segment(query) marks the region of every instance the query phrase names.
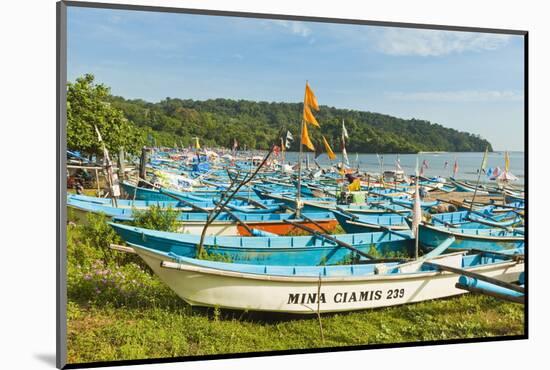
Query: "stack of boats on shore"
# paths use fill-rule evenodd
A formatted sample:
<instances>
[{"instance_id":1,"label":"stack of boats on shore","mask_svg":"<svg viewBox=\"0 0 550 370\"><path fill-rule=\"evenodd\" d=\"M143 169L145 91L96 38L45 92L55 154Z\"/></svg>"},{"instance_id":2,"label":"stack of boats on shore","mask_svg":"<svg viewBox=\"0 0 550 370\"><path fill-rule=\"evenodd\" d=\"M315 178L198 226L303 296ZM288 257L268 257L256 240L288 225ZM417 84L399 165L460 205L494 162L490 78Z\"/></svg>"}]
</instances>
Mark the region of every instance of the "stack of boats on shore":
<instances>
[{"instance_id":1,"label":"stack of boats on shore","mask_svg":"<svg viewBox=\"0 0 550 370\"><path fill-rule=\"evenodd\" d=\"M178 151L156 151L146 167L145 178L131 177L121 182L122 196L113 199L75 194L67 194L67 206L76 222L86 222L87 213L106 214L111 226L126 243L111 248L139 255L162 281L190 305L211 306L230 309L308 314L347 311L402 304L452 296L472 291L517 301L523 300L524 242L524 191L516 186L482 186L455 179L415 177L414 183L401 180L386 181L382 175L370 174L326 168L302 168L300 174L274 162L261 166L252 177L262 158L230 156L186 164L179 160ZM177 211L177 232L171 232L141 228L132 224L136 214L154 206ZM416 182L428 195L419 201L414 198ZM421 221L415 229L415 204L422 214Z\"/></svg>"}]
</instances>

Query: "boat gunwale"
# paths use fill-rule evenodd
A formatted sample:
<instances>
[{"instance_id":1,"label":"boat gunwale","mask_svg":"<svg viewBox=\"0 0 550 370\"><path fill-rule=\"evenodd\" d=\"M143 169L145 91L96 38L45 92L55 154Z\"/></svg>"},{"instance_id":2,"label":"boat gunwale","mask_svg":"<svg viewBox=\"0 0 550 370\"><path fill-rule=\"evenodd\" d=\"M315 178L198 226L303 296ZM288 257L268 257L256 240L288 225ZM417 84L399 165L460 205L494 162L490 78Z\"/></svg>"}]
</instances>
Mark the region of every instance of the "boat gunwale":
<instances>
[{"instance_id":1,"label":"boat gunwale","mask_svg":"<svg viewBox=\"0 0 550 370\"><path fill-rule=\"evenodd\" d=\"M460 232L455 232L451 231L447 228L442 228L435 226L422 223L421 226L426 228L440 233L452 235L459 238L464 239L480 239L487 240L510 241L523 241L526 239L522 236L499 236L481 235L471 234ZM473 230L486 230L501 229L497 227L498 228L478 229L470 229ZM461 230L470 230L468 229L458 229Z\"/></svg>"},{"instance_id":2,"label":"boat gunwale","mask_svg":"<svg viewBox=\"0 0 550 370\"><path fill-rule=\"evenodd\" d=\"M227 270L181 263L182 262L170 261L165 259L170 257L159 254L135 244L129 243L139 255L143 253L148 254L157 259L161 260L161 268L165 269L199 273L207 275L254 280L276 282L309 283L318 283L320 279L324 283L355 282L359 282L405 280L447 275L460 275L447 271L434 271L403 273L387 274L372 274L360 276L295 276L273 275L265 275ZM465 270L475 272L482 271L484 272L494 270L510 268L523 263L523 261L507 260L502 261L469 268L465 268ZM429 262L434 262L441 258L453 255L466 255L466 250L439 256L429 259ZM162 266L162 262L169 262L175 266L172 268ZM398 268L397 264L391 268ZM421 264L425 261L417 261Z\"/></svg>"}]
</instances>

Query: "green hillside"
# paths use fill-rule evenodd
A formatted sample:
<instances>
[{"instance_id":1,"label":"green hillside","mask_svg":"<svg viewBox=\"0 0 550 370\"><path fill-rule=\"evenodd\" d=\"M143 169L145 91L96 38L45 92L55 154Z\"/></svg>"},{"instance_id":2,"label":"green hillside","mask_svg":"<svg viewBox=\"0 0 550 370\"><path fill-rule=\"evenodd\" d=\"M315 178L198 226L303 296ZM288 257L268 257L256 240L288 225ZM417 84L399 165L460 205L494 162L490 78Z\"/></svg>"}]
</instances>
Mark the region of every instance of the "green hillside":
<instances>
[{"instance_id":1,"label":"green hillside","mask_svg":"<svg viewBox=\"0 0 550 370\"><path fill-rule=\"evenodd\" d=\"M119 97L112 97L113 106L121 109L129 120L142 127L150 127L155 131L167 133L176 138L175 142L189 145L191 136L199 136L205 144L231 147L235 137L242 146L259 149L267 149L282 128L289 129L298 139L300 114L302 109L302 103L274 103L239 100L219 99L201 101L167 98L158 103L149 103L142 100L129 100ZM343 118L350 137L347 144L348 151L367 153L408 153L422 151L484 151L488 144L491 151L490 143L477 135L461 132L422 120L414 119L406 120L382 114L320 106L320 111L315 114L321 126L321 130L313 128L309 130L312 140L319 144L321 132L336 150L340 148L341 123ZM295 140L292 150L297 150L298 140ZM172 139L168 138L166 144L173 144Z\"/></svg>"},{"instance_id":2,"label":"green hillside","mask_svg":"<svg viewBox=\"0 0 550 370\"><path fill-rule=\"evenodd\" d=\"M167 98L157 103L152 103L141 100L131 100L111 95L108 87L95 83L93 75L86 75L69 84L68 91L68 148L86 152L99 150L99 146L95 143L93 125L95 124L110 137L107 142L113 151L119 145L123 145L129 151L137 151L140 145L147 144L188 146L192 144L192 137L199 136L203 145L232 147L234 138L238 140L240 148L268 149L282 129L289 129L296 139L291 150L297 150L302 103L276 103L223 99L201 101ZM321 130L312 127L309 131L314 143L320 147L321 133L327 138L334 150L340 151L341 124L344 119L350 137L347 141L347 151L365 153L412 153L422 151L484 151L487 146L492 150L491 144L477 135L446 128L439 124L417 119L406 120L378 113L341 109L321 105L315 115L321 126ZM129 138L121 137L126 134Z\"/></svg>"}]
</instances>

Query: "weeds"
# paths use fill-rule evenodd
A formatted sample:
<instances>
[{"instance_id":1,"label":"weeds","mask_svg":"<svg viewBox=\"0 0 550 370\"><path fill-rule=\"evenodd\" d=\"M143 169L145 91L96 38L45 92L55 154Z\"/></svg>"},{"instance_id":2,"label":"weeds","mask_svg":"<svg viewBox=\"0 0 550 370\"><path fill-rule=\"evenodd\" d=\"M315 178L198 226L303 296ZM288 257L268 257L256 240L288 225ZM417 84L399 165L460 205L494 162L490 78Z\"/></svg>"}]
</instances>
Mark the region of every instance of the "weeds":
<instances>
[{"instance_id":1,"label":"weeds","mask_svg":"<svg viewBox=\"0 0 550 370\"><path fill-rule=\"evenodd\" d=\"M90 216L87 225L68 225L67 230L68 274L67 279L68 359L69 363L234 353L312 348L323 346L347 346L382 343L392 343L514 335L522 335L524 326L523 306L504 302L485 296L470 294L452 298L407 305L342 314L323 316L324 344L319 343L319 327L315 316L298 318L294 316L258 314L243 312L233 313L216 307L207 311L193 309L177 296L136 256L109 250L109 243L121 243L118 235L107 225L105 216ZM156 214L143 217L140 225L172 225L171 216ZM202 258L231 262L230 256L216 254L214 250L204 250ZM388 255L372 248L369 253L384 256Z\"/></svg>"}]
</instances>

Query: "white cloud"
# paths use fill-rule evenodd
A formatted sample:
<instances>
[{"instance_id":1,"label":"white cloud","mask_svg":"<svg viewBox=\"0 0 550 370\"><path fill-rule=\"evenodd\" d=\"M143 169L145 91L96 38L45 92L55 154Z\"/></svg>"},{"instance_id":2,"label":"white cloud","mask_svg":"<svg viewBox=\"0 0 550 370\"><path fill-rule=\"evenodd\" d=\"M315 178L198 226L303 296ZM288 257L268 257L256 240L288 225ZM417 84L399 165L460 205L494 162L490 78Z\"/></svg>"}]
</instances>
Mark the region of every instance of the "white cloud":
<instances>
[{"instance_id":1,"label":"white cloud","mask_svg":"<svg viewBox=\"0 0 550 370\"><path fill-rule=\"evenodd\" d=\"M483 91L479 90L463 90L459 91L450 91L428 92L414 92L408 93L398 92L386 93L385 95L392 100L407 101L441 102L486 102L509 101L523 101L523 93L520 91L505 90L501 91L493 90L487 90Z\"/></svg>"},{"instance_id":2,"label":"white cloud","mask_svg":"<svg viewBox=\"0 0 550 370\"><path fill-rule=\"evenodd\" d=\"M274 21L269 22L279 26L280 26L288 30L293 34L306 38L312 34L312 33L311 29L302 22L298 21L292 21L272 20Z\"/></svg>"},{"instance_id":3,"label":"white cloud","mask_svg":"<svg viewBox=\"0 0 550 370\"><path fill-rule=\"evenodd\" d=\"M481 51L494 50L506 45L510 39L509 35L478 33L451 31L421 30L391 28L383 31L375 37L375 44L378 50L386 54L395 55L440 56L455 53L461 53L467 51Z\"/></svg>"}]
</instances>

